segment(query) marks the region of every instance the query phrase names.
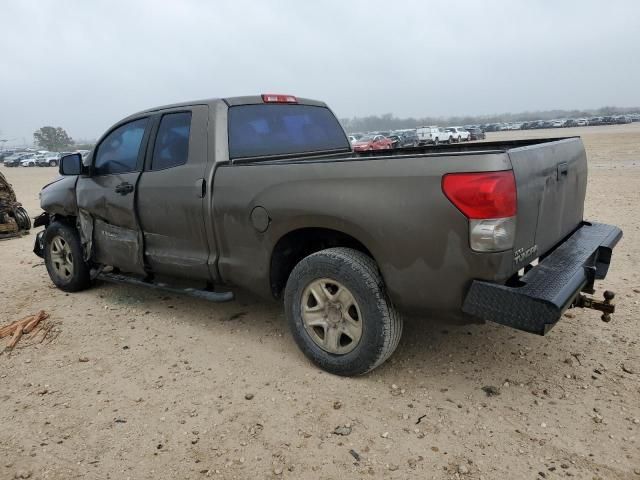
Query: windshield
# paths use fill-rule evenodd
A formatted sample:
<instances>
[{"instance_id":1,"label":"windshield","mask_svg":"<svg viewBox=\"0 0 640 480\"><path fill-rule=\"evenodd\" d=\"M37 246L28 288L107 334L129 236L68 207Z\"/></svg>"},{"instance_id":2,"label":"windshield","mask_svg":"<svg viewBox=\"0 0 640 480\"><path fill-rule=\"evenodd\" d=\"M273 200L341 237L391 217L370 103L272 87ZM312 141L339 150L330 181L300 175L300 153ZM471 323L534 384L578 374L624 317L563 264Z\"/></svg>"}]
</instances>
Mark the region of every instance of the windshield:
<instances>
[{"instance_id":1,"label":"windshield","mask_svg":"<svg viewBox=\"0 0 640 480\"><path fill-rule=\"evenodd\" d=\"M309 153L333 150L350 150L350 144L338 121L328 108L319 106L282 104L257 104L230 107L228 115L229 154L231 159L251 157Z\"/></svg>"},{"instance_id":2,"label":"windshield","mask_svg":"<svg viewBox=\"0 0 640 480\"><path fill-rule=\"evenodd\" d=\"M373 140L373 136L365 136L367 135L360 137L358 140L358 142L369 142Z\"/></svg>"}]
</instances>

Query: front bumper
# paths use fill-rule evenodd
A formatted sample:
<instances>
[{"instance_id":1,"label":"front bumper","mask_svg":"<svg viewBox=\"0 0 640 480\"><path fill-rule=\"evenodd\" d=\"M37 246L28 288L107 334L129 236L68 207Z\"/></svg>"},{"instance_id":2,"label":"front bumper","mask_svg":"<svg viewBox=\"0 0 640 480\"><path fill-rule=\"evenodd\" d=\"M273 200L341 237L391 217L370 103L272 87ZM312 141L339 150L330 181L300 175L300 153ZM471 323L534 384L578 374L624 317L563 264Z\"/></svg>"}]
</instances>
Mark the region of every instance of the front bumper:
<instances>
[{"instance_id":1,"label":"front bumper","mask_svg":"<svg viewBox=\"0 0 640 480\"><path fill-rule=\"evenodd\" d=\"M522 276L515 287L477 280L473 281L463 303L463 312L488 321L498 323L529 332L544 335L557 323L564 311L572 305L581 291L591 292L595 279L604 279L608 270L613 249L622 236L622 231L617 227L610 225L584 222L576 231L535 266Z\"/></svg>"},{"instance_id":2,"label":"front bumper","mask_svg":"<svg viewBox=\"0 0 640 480\"><path fill-rule=\"evenodd\" d=\"M44 238L45 230L41 230L43 231L38 232L35 238L33 253L37 256L44 259Z\"/></svg>"}]
</instances>

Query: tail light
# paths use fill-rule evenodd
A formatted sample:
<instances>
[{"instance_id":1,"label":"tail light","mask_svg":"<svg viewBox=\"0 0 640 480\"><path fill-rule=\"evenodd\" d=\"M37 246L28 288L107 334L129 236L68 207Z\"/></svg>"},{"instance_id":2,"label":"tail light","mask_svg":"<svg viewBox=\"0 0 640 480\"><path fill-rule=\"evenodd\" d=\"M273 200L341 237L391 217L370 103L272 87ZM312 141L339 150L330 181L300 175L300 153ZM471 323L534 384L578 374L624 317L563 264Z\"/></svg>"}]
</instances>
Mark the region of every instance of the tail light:
<instances>
[{"instance_id":1,"label":"tail light","mask_svg":"<svg viewBox=\"0 0 640 480\"><path fill-rule=\"evenodd\" d=\"M507 250L513 248L515 237L515 222L517 210L517 201L515 179L512 170L507 171L460 173L446 174L442 180L442 190L445 195L469 220L469 235L470 245L473 250L481 252L494 252Z\"/></svg>"},{"instance_id":2,"label":"tail light","mask_svg":"<svg viewBox=\"0 0 640 480\"><path fill-rule=\"evenodd\" d=\"M291 95L275 94L262 94L262 99L264 103L297 103L297 98Z\"/></svg>"}]
</instances>

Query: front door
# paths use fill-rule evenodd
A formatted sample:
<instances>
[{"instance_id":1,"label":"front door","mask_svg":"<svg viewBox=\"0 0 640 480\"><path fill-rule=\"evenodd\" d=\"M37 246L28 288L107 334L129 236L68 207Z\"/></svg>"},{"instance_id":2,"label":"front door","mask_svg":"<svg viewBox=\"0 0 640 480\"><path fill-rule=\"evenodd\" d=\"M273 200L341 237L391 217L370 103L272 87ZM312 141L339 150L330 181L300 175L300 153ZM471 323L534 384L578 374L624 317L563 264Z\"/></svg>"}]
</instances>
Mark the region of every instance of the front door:
<instances>
[{"instance_id":1,"label":"front door","mask_svg":"<svg viewBox=\"0 0 640 480\"><path fill-rule=\"evenodd\" d=\"M145 262L151 272L176 277L205 280L210 280L208 261L210 251L215 251L214 240L207 235L204 211L209 188L205 177L208 156L207 147L208 106L198 105L163 111L156 116L144 168L138 186L138 213L145 244Z\"/></svg>"},{"instance_id":2,"label":"front door","mask_svg":"<svg viewBox=\"0 0 640 480\"><path fill-rule=\"evenodd\" d=\"M105 136L96 147L92 159L91 176L79 178L76 189L80 219L85 239L92 241L92 258L99 263L120 268L123 272L145 273L142 251L142 236L135 209L136 189L142 167L151 124L150 118L143 117L118 125Z\"/></svg>"}]
</instances>

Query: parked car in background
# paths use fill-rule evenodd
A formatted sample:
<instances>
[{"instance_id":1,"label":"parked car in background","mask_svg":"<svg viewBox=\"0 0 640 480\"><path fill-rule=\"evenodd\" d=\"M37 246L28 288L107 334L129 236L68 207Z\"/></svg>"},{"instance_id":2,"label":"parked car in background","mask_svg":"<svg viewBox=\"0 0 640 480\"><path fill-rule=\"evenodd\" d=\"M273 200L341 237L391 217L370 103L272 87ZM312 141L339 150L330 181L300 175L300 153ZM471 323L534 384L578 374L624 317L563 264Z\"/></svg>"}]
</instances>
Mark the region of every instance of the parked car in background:
<instances>
[{"instance_id":1,"label":"parked car in background","mask_svg":"<svg viewBox=\"0 0 640 480\"><path fill-rule=\"evenodd\" d=\"M58 166L60 157L63 155L62 153L50 152L37 160L37 165L41 167L54 167ZM69 153L64 153L67 154Z\"/></svg>"},{"instance_id":2,"label":"parked car in background","mask_svg":"<svg viewBox=\"0 0 640 480\"><path fill-rule=\"evenodd\" d=\"M421 126L416 129L416 132L418 139L420 145L433 144L439 144L439 128L436 126Z\"/></svg>"},{"instance_id":3,"label":"parked car in background","mask_svg":"<svg viewBox=\"0 0 640 480\"><path fill-rule=\"evenodd\" d=\"M598 125L603 125L604 123L603 117L593 117L588 120L588 124L591 126Z\"/></svg>"},{"instance_id":4,"label":"parked car in background","mask_svg":"<svg viewBox=\"0 0 640 480\"><path fill-rule=\"evenodd\" d=\"M400 148L415 147L419 145L419 140L415 130L406 130L404 131L400 131L392 132L388 137L392 142L393 148Z\"/></svg>"},{"instance_id":5,"label":"parked car in background","mask_svg":"<svg viewBox=\"0 0 640 480\"><path fill-rule=\"evenodd\" d=\"M28 155L30 156L23 157L20 161L20 166L25 167L35 167L37 164L38 159L37 159L36 155Z\"/></svg>"},{"instance_id":6,"label":"parked car in background","mask_svg":"<svg viewBox=\"0 0 640 480\"><path fill-rule=\"evenodd\" d=\"M454 142L469 141L470 137L469 132L461 127L449 127L444 130L452 134L450 140Z\"/></svg>"},{"instance_id":7,"label":"parked car in background","mask_svg":"<svg viewBox=\"0 0 640 480\"><path fill-rule=\"evenodd\" d=\"M14 150L11 150L7 149L9 150L4 150L0 152L0 162L1 164L4 160L4 159L9 157L17 153L19 153Z\"/></svg>"},{"instance_id":8,"label":"parked car in background","mask_svg":"<svg viewBox=\"0 0 640 480\"><path fill-rule=\"evenodd\" d=\"M20 166L20 161L24 158L29 157L27 156L31 155L23 152L19 152L21 153L15 153L9 156L4 159L4 163L5 167L16 167Z\"/></svg>"},{"instance_id":9,"label":"parked car in background","mask_svg":"<svg viewBox=\"0 0 640 480\"><path fill-rule=\"evenodd\" d=\"M430 144L438 145L440 143L451 143L452 136L451 132L447 132L444 128L435 126L426 126L422 127L418 127L416 130L417 135L419 140L419 144L423 145Z\"/></svg>"},{"instance_id":10,"label":"parked car in background","mask_svg":"<svg viewBox=\"0 0 640 480\"><path fill-rule=\"evenodd\" d=\"M619 115L614 117L615 123L620 124L625 124L630 123L632 122L631 118L625 115Z\"/></svg>"},{"instance_id":11,"label":"parked car in background","mask_svg":"<svg viewBox=\"0 0 640 480\"><path fill-rule=\"evenodd\" d=\"M484 140L486 137L485 133L482 129L478 128L470 128L466 130L469 132L469 140Z\"/></svg>"},{"instance_id":12,"label":"parked car in background","mask_svg":"<svg viewBox=\"0 0 640 480\"><path fill-rule=\"evenodd\" d=\"M585 118L580 118L575 120L576 122L576 126L585 126L589 125L589 123L587 119Z\"/></svg>"},{"instance_id":13,"label":"parked car in background","mask_svg":"<svg viewBox=\"0 0 640 480\"><path fill-rule=\"evenodd\" d=\"M353 145L353 150L357 152L362 151L377 150L392 149L392 141L384 136L382 135L365 135L356 141Z\"/></svg>"}]
</instances>

